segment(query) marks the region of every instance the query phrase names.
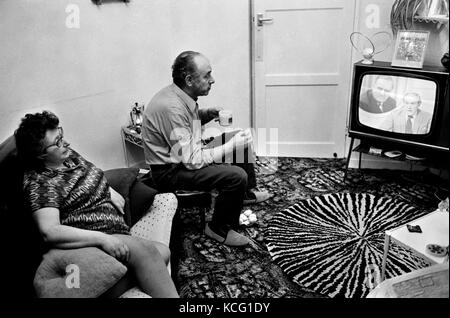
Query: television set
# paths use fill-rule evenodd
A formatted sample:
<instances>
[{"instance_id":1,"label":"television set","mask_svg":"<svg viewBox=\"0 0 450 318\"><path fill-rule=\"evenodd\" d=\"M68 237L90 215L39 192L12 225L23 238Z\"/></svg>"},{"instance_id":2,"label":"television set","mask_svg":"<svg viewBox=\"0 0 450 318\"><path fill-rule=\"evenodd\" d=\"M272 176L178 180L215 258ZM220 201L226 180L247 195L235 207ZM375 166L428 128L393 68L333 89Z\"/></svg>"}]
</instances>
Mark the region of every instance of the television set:
<instances>
[{"instance_id":1,"label":"television set","mask_svg":"<svg viewBox=\"0 0 450 318\"><path fill-rule=\"evenodd\" d=\"M420 158L443 155L447 156L449 152L449 98L448 94L449 74L443 67L425 66L421 69L414 69L402 67L392 67L389 62L375 62L370 65L359 62L354 64L353 81L349 119L349 136L360 140L386 152L396 151Z\"/></svg>"}]
</instances>

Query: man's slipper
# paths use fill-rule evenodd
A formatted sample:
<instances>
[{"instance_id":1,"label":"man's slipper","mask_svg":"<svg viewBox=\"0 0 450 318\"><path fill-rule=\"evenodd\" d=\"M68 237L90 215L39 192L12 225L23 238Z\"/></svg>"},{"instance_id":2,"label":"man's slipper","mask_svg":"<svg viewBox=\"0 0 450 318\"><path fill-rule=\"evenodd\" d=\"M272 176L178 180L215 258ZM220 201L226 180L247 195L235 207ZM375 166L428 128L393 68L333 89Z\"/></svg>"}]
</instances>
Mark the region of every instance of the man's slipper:
<instances>
[{"instance_id":1,"label":"man's slipper","mask_svg":"<svg viewBox=\"0 0 450 318\"><path fill-rule=\"evenodd\" d=\"M244 205L255 204L265 201L271 197L271 195L269 192L265 191L254 191L256 192L252 192L253 198L245 198L243 203Z\"/></svg>"},{"instance_id":2,"label":"man's slipper","mask_svg":"<svg viewBox=\"0 0 450 318\"><path fill-rule=\"evenodd\" d=\"M205 234L209 237L214 239L219 242L229 246L242 246L247 245L251 242L250 241L246 236L242 235L235 231L230 229L227 234L226 238L223 237L217 234L211 230L208 224L207 224L205 228Z\"/></svg>"}]
</instances>

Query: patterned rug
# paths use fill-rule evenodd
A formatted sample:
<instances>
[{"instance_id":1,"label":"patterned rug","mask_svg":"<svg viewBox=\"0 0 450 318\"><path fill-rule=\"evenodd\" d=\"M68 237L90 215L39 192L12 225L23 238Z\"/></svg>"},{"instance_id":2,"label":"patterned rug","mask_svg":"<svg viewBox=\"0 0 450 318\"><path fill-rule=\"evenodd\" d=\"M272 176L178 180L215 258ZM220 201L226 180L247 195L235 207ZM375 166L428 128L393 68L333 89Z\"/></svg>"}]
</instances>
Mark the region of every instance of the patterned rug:
<instances>
[{"instance_id":1,"label":"patterned rug","mask_svg":"<svg viewBox=\"0 0 450 318\"><path fill-rule=\"evenodd\" d=\"M275 159L259 158L257 180L259 189L271 192L274 196L269 200L257 205L248 206L257 214L258 222L250 227L242 227L241 232L252 238L254 245L243 248L231 248L215 242L204 236L200 227L200 219L198 210L194 208L181 210L179 225L174 231L181 244L171 252L179 261L173 272L180 295L185 298L220 298L225 297L238 298L242 297L255 298L307 298L346 296L348 287L340 289L338 294L322 289L313 289L313 285L307 285L295 280L282 269L280 265L273 261L268 248L267 234L273 218L280 212L303 200L322 195L337 193L363 193L389 197L395 200L406 201L417 210L417 215L433 211L437 208L439 202L449 194L441 194L441 180L426 173L384 170L365 170L349 169L346 184L342 182L346 162L341 159L316 159L282 158ZM352 297L361 297L365 295L366 289L355 292ZM207 219L212 216L209 212Z\"/></svg>"},{"instance_id":2,"label":"patterned rug","mask_svg":"<svg viewBox=\"0 0 450 318\"><path fill-rule=\"evenodd\" d=\"M361 298L367 295L380 278L384 241L384 230L406 223L424 214L410 204L387 197L377 197L371 194L357 193L335 193L306 199L278 213L270 220L266 235L267 246L274 262L280 266L289 277L299 284L331 297ZM408 250L393 244L389 251L386 272L387 277L398 275L427 265L427 263L416 257Z\"/></svg>"}]
</instances>

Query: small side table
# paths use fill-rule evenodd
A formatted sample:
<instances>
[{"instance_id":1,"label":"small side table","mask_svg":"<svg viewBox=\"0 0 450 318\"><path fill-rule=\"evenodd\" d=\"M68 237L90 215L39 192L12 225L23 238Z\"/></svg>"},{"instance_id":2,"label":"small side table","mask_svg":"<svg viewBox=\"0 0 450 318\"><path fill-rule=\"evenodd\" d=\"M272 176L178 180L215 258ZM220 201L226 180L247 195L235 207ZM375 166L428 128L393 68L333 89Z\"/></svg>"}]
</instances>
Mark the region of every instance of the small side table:
<instances>
[{"instance_id":1,"label":"small side table","mask_svg":"<svg viewBox=\"0 0 450 318\"><path fill-rule=\"evenodd\" d=\"M440 264L448 262L448 254L444 257L437 257L432 255L427 252L426 247L429 244L437 244L443 246L449 246L449 213L437 210L408 223L412 225L418 225L422 228L422 233L412 233L408 231L406 224L396 228L385 231L385 237L384 250L381 275L381 282L385 279L386 262L391 240L410 249L426 260L431 264Z\"/></svg>"},{"instance_id":2,"label":"small side table","mask_svg":"<svg viewBox=\"0 0 450 318\"><path fill-rule=\"evenodd\" d=\"M125 157L127 167L132 167L147 168L145 161L144 152L142 143L143 143L141 134L132 128L128 127L122 127L121 134L122 132L122 139Z\"/></svg>"}]
</instances>

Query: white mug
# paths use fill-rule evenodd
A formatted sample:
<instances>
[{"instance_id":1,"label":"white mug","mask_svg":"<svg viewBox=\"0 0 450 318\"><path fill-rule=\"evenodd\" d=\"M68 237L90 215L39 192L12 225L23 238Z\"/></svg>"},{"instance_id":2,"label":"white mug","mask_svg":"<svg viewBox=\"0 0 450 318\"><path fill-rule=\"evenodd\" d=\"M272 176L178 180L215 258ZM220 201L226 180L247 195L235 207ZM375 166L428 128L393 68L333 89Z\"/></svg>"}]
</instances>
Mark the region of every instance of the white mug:
<instances>
[{"instance_id":1,"label":"white mug","mask_svg":"<svg viewBox=\"0 0 450 318\"><path fill-rule=\"evenodd\" d=\"M229 110L221 110L219 113L219 124L222 126L228 126L232 125L232 112Z\"/></svg>"}]
</instances>

